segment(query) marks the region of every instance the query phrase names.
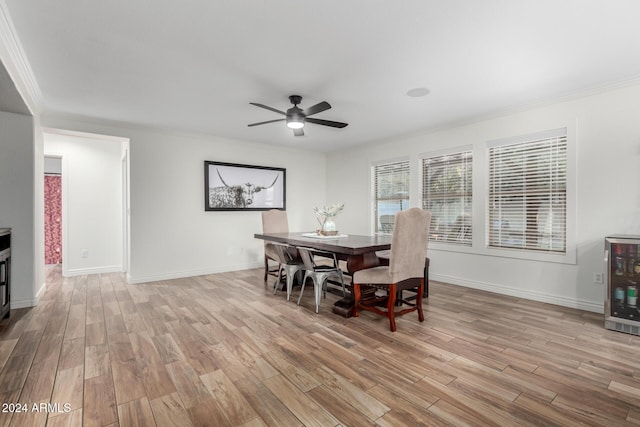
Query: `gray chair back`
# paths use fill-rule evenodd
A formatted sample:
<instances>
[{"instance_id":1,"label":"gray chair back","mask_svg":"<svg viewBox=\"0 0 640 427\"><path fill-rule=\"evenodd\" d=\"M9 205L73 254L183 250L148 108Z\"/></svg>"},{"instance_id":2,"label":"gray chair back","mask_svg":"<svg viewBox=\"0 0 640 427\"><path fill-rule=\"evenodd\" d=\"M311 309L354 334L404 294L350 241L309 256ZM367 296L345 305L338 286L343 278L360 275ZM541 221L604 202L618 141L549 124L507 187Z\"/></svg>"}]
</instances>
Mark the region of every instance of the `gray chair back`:
<instances>
[{"instance_id":1,"label":"gray chair back","mask_svg":"<svg viewBox=\"0 0 640 427\"><path fill-rule=\"evenodd\" d=\"M426 256L431 218L431 212L418 208L412 208L405 211L398 212L395 217L390 255L389 268L389 272L393 283L397 283L406 279L423 276Z\"/></svg>"},{"instance_id":2,"label":"gray chair back","mask_svg":"<svg viewBox=\"0 0 640 427\"><path fill-rule=\"evenodd\" d=\"M295 253L295 248L289 245L281 243L275 242L269 242L275 250L277 257L277 261L282 264L289 264L290 262L295 260L295 258L292 254L292 252Z\"/></svg>"},{"instance_id":3,"label":"gray chair back","mask_svg":"<svg viewBox=\"0 0 640 427\"><path fill-rule=\"evenodd\" d=\"M287 212L283 210L272 209L272 210L262 212L262 223L263 233L289 233Z\"/></svg>"},{"instance_id":4,"label":"gray chair back","mask_svg":"<svg viewBox=\"0 0 640 427\"><path fill-rule=\"evenodd\" d=\"M311 249L298 247L298 252L304 264L306 270L309 271L313 271L315 267L315 263L313 259L313 256L311 252Z\"/></svg>"}]
</instances>

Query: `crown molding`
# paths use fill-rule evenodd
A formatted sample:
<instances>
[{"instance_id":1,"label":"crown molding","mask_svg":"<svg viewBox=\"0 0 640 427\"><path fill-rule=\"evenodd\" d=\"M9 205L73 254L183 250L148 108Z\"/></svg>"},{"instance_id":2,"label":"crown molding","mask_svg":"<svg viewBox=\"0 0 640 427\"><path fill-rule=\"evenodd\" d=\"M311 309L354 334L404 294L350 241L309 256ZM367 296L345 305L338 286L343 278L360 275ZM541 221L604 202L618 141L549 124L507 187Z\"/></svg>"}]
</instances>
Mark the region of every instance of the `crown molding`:
<instances>
[{"instance_id":1,"label":"crown molding","mask_svg":"<svg viewBox=\"0 0 640 427\"><path fill-rule=\"evenodd\" d=\"M20 42L8 10L5 0L0 0L0 61L3 63L15 85L32 115L39 114L42 110L42 95L26 55Z\"/></svg>"}]
</instances>

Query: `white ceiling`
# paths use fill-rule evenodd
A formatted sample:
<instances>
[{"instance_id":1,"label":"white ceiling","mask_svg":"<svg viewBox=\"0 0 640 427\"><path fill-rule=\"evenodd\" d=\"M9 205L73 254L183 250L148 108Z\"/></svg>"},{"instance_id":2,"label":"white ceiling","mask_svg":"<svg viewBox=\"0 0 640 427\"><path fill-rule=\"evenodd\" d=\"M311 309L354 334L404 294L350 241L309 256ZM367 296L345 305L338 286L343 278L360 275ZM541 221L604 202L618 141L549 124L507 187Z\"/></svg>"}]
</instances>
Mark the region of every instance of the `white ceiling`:
<instances>
[{"instance_id":1,"label":"white ceiling","mask_svg":"<svg viewBox=\"0 0 640 427\"><path fill-rule=\"evenodd\" d=\"M4 2L42 93L44 114L71 115L275 144L329 151L471 120L560 99L639 79L640 75L640 0L307 0L102 0L0 0ZM253 101L286 111L290 94L303 95L302 108L326 100L334 107L313 117L350 123L344 130L308 124L305 137L294 137L282 122L247 128L249 123L281 118L277 114L248 104ZM432 93L420 98L407 97L406 91L418 87L427 87Z\"/></svg>"}]
</instances>

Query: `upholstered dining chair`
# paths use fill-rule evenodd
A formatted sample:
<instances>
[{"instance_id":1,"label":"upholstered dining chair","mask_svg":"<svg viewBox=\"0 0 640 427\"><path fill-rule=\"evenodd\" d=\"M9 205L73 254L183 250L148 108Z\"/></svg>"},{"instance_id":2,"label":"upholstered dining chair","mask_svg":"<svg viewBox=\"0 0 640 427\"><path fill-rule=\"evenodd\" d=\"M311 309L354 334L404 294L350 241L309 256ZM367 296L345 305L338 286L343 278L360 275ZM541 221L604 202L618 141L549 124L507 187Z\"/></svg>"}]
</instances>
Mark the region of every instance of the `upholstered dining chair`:
<instances>
[{"instance_id":1,"label":"upholstered dining chair","mask_svg":"<svg viewBox=\"0 0 640 427\"><path fill-rule=\"evenodd\" d=\"M282 277L282 273L285 272L286 290L287 300L289 302L295 276L300 272L304 271L305 266L302 260L291 253L296 253L294 248L285 244L273 242L273 249L275 250L276 258L279 264L278 267L278 272L276 280L274 284L274 294L276 294Z\"/></svg>"},{"instance_id":2,"label":"upholstered dining chair","mask_svg":"<svg viewBox=\"0 0 640 427\"><path fill-rule=\"evenodd\" d=\"M415 298L415 304L405 300L397 299L398 292L407 289L415 289L418 282L418 295L422 295L424 290L424 270L431 216L431 212L416 208L412 208L405 211L398 212L395 217L390 254L389 266L379 266L358 271L353 274L353 290L355 302L353 315L357 318L360 310L369 310L389 318L390 331L396 331L395 317L417 310L419 322L425 321L422 306L422 298ZM365 300L361 298L363 284L387 291L385 296L378 296ZM396 302L400 302L410 307L401 308L396 312ZM382 303L386 303L386 311L376 307Z\"/></svg>"},{"instance_id":3,"label":"upholstered dining chair","mask_svg":"<svg viewBox=\"0 0 640 427\"><path fill-rule=\"evenodd\" d=\"M308 278L312 279L314 287L315 305L315 312L319 313L319 307L321 294L323 293L326 299L326 291L327 281L331 276L339 279L342 286L343 297L346 295L343 273L339 266L335 253L327 252L309 248L297 247L298 252L304 264L305 273L297 304L300 304L306 283ZM333 259L331 265L316 264L315 255L325 258Z\"/></svg>"},{"instance_id":4,"label":"upholstered dining chair","mask_svg":"<svg viewBox=\"0 0 640 427\"><path fill-rule=\"evenodd\" d=\"M289 233L287 212L283 210L273 209L271 210L262 212L262 223L263 233ZM279 264L278 256L273 243L265 241L264 248L264 263L265 267L264 274L264 282L267 282L268 275L278 276L281 268L277 268L270 269L269 262L271 260Z\"/></svg>"}]
</instances>

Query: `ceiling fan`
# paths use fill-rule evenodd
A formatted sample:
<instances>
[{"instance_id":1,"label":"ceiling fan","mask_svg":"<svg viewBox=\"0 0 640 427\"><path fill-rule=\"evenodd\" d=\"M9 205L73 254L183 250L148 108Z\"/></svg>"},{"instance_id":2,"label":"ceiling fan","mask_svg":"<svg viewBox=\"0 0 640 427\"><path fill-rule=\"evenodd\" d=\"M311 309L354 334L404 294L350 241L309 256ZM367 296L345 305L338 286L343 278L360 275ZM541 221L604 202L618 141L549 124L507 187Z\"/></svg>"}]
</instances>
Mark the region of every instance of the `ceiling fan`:
<instances>
[{"instance_id":1,"label":"ceiling fan","mask_svg":"<svg viewBox=\"0 0 640 427\"><path fill-rule=\"evenodd\" d=\"M349 124L340 122L319 119L308 117L331 108L329 103L324 101L304 110L298 107L302 99L300 95L292 95L288 98L294 106L285 112L276 109L259 103L249 103L251 104L286 116L285 118L249 124L249 127L271 123L285 121L288 127L292 129L295 136L304 136L303 128L306 122L310 123L339 128L344 128Z\"/></svg>"}]
</instances>

